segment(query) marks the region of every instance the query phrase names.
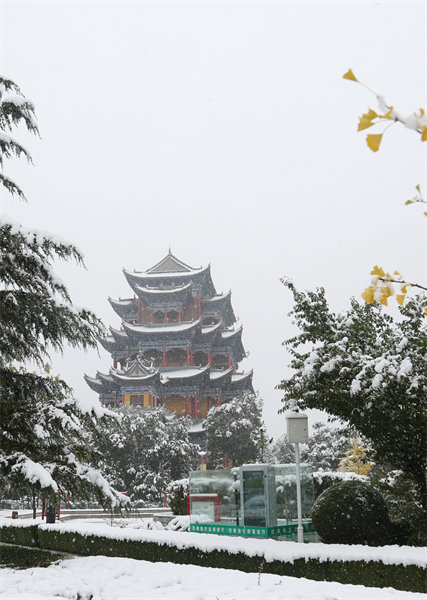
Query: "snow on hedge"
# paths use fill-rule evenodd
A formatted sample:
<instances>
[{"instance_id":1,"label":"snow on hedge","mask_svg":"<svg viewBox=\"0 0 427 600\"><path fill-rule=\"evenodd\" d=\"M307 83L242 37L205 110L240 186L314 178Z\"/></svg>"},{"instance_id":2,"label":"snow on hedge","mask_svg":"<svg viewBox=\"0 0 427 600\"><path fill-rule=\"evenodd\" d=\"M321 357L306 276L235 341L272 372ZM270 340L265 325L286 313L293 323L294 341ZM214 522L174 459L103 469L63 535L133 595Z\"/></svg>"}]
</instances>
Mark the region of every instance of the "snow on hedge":
<instances>
[{"instance_id":1,"label":"snow on hedge","mask_svg":"<svg viewBox=\"0 0 427 600\"><path fill-rule=\"evenodd\" d=\"M106 524L75 524L67 522L39 526L43 530L49 530L99 536L121 540L147 542L151 542L163 545L175 546L181 549L188 548L194 548L207 552L215 550L224 550L232 554L243 553L249 556L263 556L268 563L275 560L291 562L301 558L308 559L317 559L321 562L329 561L381 561L385 564L393 564L414 565L425 568L427 562L425 548L392 545L394 546L373 547L361 545L344 545L332 544L328 545L319 543L301 544L294 542L284 542L268 539L253 539L184 532L122 529L113 528ZM13 526L20 521L7 519L0 519L0 526ZM25 524L35 524L39 522L25 520Z\"/></svg>"},{"instance_id":2,"label":"snow on hedge","mask_svg":"<svg viewBox=\"0 0 427 600\"><path fill-rule=\"evenodd\" d=\"M389 588L369 588L359 585L345 585L334 582L314 581L270 574L246 573L240 571L167 563L155 563L139 560L116 557L93 556L62 561L47 568L34 568L22 570L2 569L2 587L6 598L20 600L57 600L69 598L93 598L97 600L128 600L132 599L187 600L347 600L423 600L424 594L399 591Z\"/></svg>"}]
</instances>

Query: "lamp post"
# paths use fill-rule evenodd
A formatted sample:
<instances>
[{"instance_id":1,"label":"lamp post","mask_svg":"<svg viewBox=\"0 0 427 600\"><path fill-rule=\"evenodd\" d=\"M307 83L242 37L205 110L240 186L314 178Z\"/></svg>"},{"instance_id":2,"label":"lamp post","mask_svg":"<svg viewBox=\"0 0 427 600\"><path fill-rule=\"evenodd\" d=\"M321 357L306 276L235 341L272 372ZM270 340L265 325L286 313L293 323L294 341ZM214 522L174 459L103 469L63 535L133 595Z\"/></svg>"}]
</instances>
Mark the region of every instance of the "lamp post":
<instances>
[{"instance_id":1,"label":"lamp post","mask_svg":"<svg viewBox=\"0 0 427 600\"><path fill-rule=\"evenodd\" d=\"M298 517L297 536L298 543L303 543L302 509L301 500L300 458L299 443L303 443L308 441L308 420L307 415L295 411L295 406L292 406L290 411L285 414L287 425L287 438L289 442L295 444L296 474L297 508Z\"/></svg>"}]
</instances>

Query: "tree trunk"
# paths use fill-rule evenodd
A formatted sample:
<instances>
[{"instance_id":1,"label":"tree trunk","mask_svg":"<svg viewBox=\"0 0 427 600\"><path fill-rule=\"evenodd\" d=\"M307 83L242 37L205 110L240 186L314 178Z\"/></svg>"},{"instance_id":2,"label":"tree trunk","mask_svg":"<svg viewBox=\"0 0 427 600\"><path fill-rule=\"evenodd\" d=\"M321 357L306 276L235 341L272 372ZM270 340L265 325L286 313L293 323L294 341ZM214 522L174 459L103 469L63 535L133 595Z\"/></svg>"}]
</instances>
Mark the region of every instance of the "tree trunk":
<instances>
[{"instance_id":1,"label":"tree trunk","mask_svg":"<svg viewBox=\"0 0 427 600\"><path fill-rule=\"evenodd\" d=\"M33 515L33 519L37 518L36 517L36 496L34 488L32 491L32 503Z\"/></svg>"}]
</instances>

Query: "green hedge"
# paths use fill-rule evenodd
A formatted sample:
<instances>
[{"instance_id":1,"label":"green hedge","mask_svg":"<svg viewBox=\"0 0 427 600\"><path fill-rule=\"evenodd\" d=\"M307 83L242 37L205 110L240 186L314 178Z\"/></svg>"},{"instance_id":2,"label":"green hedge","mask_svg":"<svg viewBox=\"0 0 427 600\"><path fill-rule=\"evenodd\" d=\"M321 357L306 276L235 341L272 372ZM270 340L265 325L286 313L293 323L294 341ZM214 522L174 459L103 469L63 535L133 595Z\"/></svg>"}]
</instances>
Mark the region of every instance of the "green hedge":
<instances>
[{"instance_id":1,"label":"green hedge","mask_svg":"<svg viewBox=\"0 0 427 600\"><path fill-rule=\"evenodd\" d=\"M38 535L38 525L29 525L22 527L18 526L2 527L0 529L0 541L4 543L8 543L23 546L40 547Z\"/></svg>"},{"instance_id":2,"label":"green hedge","mask_svg":"<svg viewBox=\"0 0 427 600\"><path fill-rule=\"evenodd\" d=\"M392 587L399 590L418 592L426 592L425 569L414 565L394 565L384 564L380 561L326 561L322 562L318 559L297 559L293 563L276 560L270 562L264 561L262 557L251 557L241 553L233 554L223 550L205 551L194 548L183 548L144 541L132 541L112 539L94 535L84 535L74 532L61 532L54 530L38 529L38 540L40 548L82 555L93 555L116 556L156 562L170 562L239 570L246 572L265 572L282 576L303 577L314 580L336 582L374 587ZM13 527L0 528L1 539L6 541L3 537L5 533L10 538ZM19 540L23 534L18 533L14 539Z\"/></svg>"},{"instance_id":3,"label":"green hedge","mask_svg":"<svg viewBox=\"0 0 427 600\"><path fill-rule=\"evenodd\" d=\"M47 567L53 562L71 557L68 555L63 555L56 552L54 553L39 548L5 544L1 546L0 559L0 564L4 567L8 567L16 569L24 569L34 567Z\"/></svg>"}]
</instances>

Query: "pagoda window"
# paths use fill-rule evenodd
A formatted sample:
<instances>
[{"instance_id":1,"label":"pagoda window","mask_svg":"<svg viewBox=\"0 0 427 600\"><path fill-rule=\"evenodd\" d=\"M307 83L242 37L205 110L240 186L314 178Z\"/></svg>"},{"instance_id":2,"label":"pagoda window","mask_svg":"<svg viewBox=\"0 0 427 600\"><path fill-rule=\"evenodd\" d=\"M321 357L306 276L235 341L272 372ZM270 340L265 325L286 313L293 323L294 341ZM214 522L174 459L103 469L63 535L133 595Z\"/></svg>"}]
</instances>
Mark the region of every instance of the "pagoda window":
<instances>
[{"instance_id":1,"label":"pagoda window","mask_svg":"<svg viewBox=\"0 0 427 600\"><path fill-rule=\"evenodd\" d=\"M171 310L167 312L168 322L178 322L179 318L179 314L178 311L174 310Z\"/></svg>"},{"instance_id":2,"label":"pagoda window","mask_svg":"<svg viewBox=\"0 0 427 600\"><path fill-rule=\"evenodd\" d=\"M167 365L172 367L175 366L186 366L187 354L186 349L180 348L174 348L167 351L166 355L167 361Z\"/></svg>"},{"instance_id":3,"label":"pagoda window","mask_svg":"<svg viewBox=\"0 0 427 600\"><path fill-rule=\"evenodd\" d=\"M164 405L169 412L176 415L180 416L184 416L186 413L186 401L185 397L177 395L168 396L165 400Z\"/></svg>"},{"instance_id":4,"label":"pagoda window","mask_svg":"<svg viewBox=\"0 0 427 600\"><path fill-rule=\"evenodd\" d=\"M208 356L207 352L203 351L196 351L193 356L193 364L196 366L204 366L208 364Z\"/></svg>"},{"instance_id":5,"label":"pagoda window","mask_svg":"<svg viewBox=\"0 0 427 600\"><path fill-rule=\"evenodd\" d=\"M212 316L208 316L203 319L202 325L205 327L214 325L218 323L218 317Z\"/></svg>"},{"instance_id":6,"label":"pagoda window","mask_svg":"<svg viewBox=\"0 0 427 600\"><path fill-rule=\"evenodd\" d=\"M211 407L215 405L215 401L211 398L202 398L204 399L200 399L199 406L200 417L202 418L206 418Z\"/></svg>"},{"instance_id":7,"label":"pagoda window","mask_svg":"<svg viewBox=\"0 0 427 600\"><path fill-rule=\"evenodd\" d=\"M130 405L133 406L144 406L144 394L131 394L130 397Z\"/></svg>"},{"instance_id":8,"label":"pagoda window","mask_svg":"<svg viewBox=\"0 0 427 600\"><path fill-rule=\"evenodd\" d=\"M228 367L228 355L226 354L213 354L212 359L212 367L218 369L227 369Z\"/></svg>"},{"instance_id":9,"label":"pagoda window","mask_svg":"<svg viewBox=\"0 0 427 600\"><path fill-rule=\"evenodd\" d=\"M144 360L145 360L151 363L156 367L161 365L163 357L163 354L161 350L155 349L149 349L144 352L143 356Z\"/></svg>"},{"instance_id":10,"label":"pagoda window","mask_svg":"<svg viewBox=\"0 0 427 600\"><path fill-rule=\"evenodd\" d=\"M156 323L163 323L165 319L165 315L164 311L162 311L158 310L153 313L153 322Z\"/></svg>"}]
</instances>

